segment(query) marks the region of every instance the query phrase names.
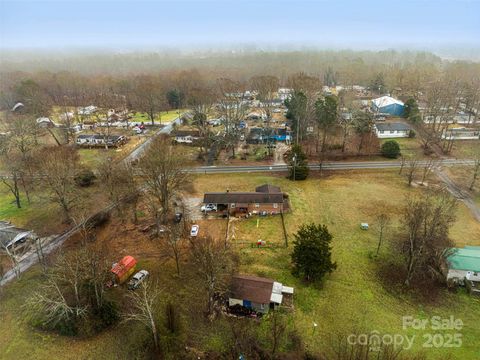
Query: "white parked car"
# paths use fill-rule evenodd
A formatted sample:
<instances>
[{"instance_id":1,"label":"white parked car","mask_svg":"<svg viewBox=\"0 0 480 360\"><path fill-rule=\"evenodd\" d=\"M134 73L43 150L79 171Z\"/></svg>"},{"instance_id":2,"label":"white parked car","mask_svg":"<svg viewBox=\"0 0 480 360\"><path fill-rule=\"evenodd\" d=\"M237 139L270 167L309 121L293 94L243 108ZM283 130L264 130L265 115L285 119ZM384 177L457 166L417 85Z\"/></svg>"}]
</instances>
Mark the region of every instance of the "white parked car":
<instances>
[{"instance_id":1,"label":"white parked car","mask_svg":"<svg viewBox=\"0 0 480 360\"><path fill-rule=\"evenodd\" d=\"M213 204L206 204L201 207L201 211L204 212L217 211L217 205Z\"/></svg>"},{"instance_id":2,"label":"white parked car","mask_svg":"<svg viewBox=\"0 0 480 360\"><path fill-rule=\"evenodd\" d=\"M195 237L198 235L199 229L199 225L192 225L190 236Z\"/></svg>"},{"instance_id":3,"label":"white parked car","mask_svg":"<svg viewBox=\"0 0 480 360\"><path fill-rule=\"evenodd\" d=\"M145 279L149 276L149 272L145 270L141 270L134 275L133 276L128 283L128 289L133 290L137 289Z\"/></svg>"}]
</instances>

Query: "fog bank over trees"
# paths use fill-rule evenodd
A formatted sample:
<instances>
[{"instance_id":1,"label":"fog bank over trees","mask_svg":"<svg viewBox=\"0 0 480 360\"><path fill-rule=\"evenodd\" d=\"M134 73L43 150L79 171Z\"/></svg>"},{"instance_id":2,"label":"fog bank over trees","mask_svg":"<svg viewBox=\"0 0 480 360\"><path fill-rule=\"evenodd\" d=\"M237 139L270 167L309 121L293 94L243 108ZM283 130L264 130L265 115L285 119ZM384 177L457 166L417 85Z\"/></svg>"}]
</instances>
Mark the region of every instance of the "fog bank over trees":
<instances>
[{"instance_id":1,"label":"fog bank over trees","mask_svg":"<svg viewBox=\"0 0 480 360\"><path fill-rule=\"evenodd\" d=\"M383 51L323 50L271 51L247 50L182 52L178 50L171 49L158 52L133 52L85 51L58 52L36 51L3 51L0 60L0 69L2 73L19 71L24 72L37 72L41 71L58 72L66 71L89 75L99 74L120 75L170 71L196 68L205 73L215 73L215 77L224 76L234 77L240 79L260 74L272 74L282 79L293 73L301 71L312 74L322 74L328 67L332 67L340 73L370 70L378 72L383 69L430 64L435 67L439 67L449 62L432 53L426 52L387 50Z\"/></svg>"}]
</instances>

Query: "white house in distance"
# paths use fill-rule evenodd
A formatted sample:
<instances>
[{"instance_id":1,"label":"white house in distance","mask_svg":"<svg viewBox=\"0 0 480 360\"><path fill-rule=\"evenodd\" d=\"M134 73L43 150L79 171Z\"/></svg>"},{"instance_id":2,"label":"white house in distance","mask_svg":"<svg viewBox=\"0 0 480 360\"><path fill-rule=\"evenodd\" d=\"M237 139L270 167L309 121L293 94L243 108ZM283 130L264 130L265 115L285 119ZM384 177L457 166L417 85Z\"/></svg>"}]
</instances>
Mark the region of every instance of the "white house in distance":
<instances>
[{"instance_id":1,"label":"white house in distance","mask_svg":"<svg viewBox=\"0 0 480 360\"><path fill-rule=\"evenodd\" d=\"M466 279L475 282L480 282L480 246L466 246L463 248L454 248L452 254L447 256L448 269L447 280L452 280L463 284L465 278Z\"/></svg>"},{"instance_id":2,"label":"white house in distance","mask_svg":"<svg viewBox=\"0 0 480 360\"><path fill-rule=\"evenodd\" d=\"M461 128L451 128L446 130L442 133L442 137L443 139L452 140L479 140L480 138L480 130L471 128L459 127Z\"/></svg>"},{"instance_id":3,"label":"white house in distance","mask_svg":"<svg viewBox=\"0 0 480 360\"><path fill-rule=\"evenodd\" d=\"M279 88L277 92L278 96L278 98L282 101L284 101L290 98L293 92L293 89L287 88Z\"/></svg>"},{"instance_id":4,"label":"white house in distance","mask_svg":"<svg viewBox=\"0 0 480 360\"><path fill-rule=\"evenodd\" d=\"M200 132L197 130L175 130L172 135L176 143L179 143L192 144L200 139Z\"/></svg>"},{"instance_id":5,"label":"white house in distance","mask_svg":"<svg viewBox=\"0 0 480 360\"><path fill-rule=\"evenodd\" d=\"M375 132L378 138L405 138L409 137L411 128L407 124L401 123L375 123L374 128Z\"/></svg>"}]
</instances>

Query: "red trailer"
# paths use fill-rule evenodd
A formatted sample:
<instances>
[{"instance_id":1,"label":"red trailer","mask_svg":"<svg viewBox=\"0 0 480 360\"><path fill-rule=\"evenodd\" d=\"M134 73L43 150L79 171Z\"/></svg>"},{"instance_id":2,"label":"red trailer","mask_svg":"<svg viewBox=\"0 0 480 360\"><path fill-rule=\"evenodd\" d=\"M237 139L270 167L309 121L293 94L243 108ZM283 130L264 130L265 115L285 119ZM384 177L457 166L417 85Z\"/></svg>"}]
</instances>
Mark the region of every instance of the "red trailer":
<instances>
[{"instance_id":1,"label":"red trailer","mask_svg":"<svg viewBox=\"0 0 480 360\"><path fill-rule=\"evenodd\" d=\"M124 283L135 271L135 268L137 263L136 259L131 256L126 256L117 263L112 267L111 271L114 275L115 283L120 284Z\"/></svg>"}]
</instances>

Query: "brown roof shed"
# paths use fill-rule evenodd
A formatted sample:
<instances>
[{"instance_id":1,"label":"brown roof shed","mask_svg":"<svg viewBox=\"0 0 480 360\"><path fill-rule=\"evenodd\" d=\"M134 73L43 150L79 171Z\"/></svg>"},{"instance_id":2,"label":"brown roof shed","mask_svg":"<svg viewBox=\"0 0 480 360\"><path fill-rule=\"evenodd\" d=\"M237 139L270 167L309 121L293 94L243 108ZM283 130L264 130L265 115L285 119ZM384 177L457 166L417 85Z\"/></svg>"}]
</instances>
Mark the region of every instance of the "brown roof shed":
<instances>
[{"instance_id":1,"label":"brown roof shed","mask_svg":"<svg viewBox=\"0 0 480 360\"><path fill-rule=\"evenodd\" d=\"M283 203L283 193L272 193L250 192L224 192L220 193L204 193L204 203L222 204L243 203L251 204L252 203L260 203L264 204L279 203Z\"/></svg>"},{"instance_id":2,"label":"brown roof shed","mask_svg":"<svg viewBox=\"0 0 480 360\"><path fill-rule=\"evenodd\" d=\"M248 300L255 303L264 304L269 304L271 300L274 280L270 279L253 276L245 275L235 275L232 279L232 285L231 289L232 297L236 299L243 300Z\"/></svg>"}]
</instances>

